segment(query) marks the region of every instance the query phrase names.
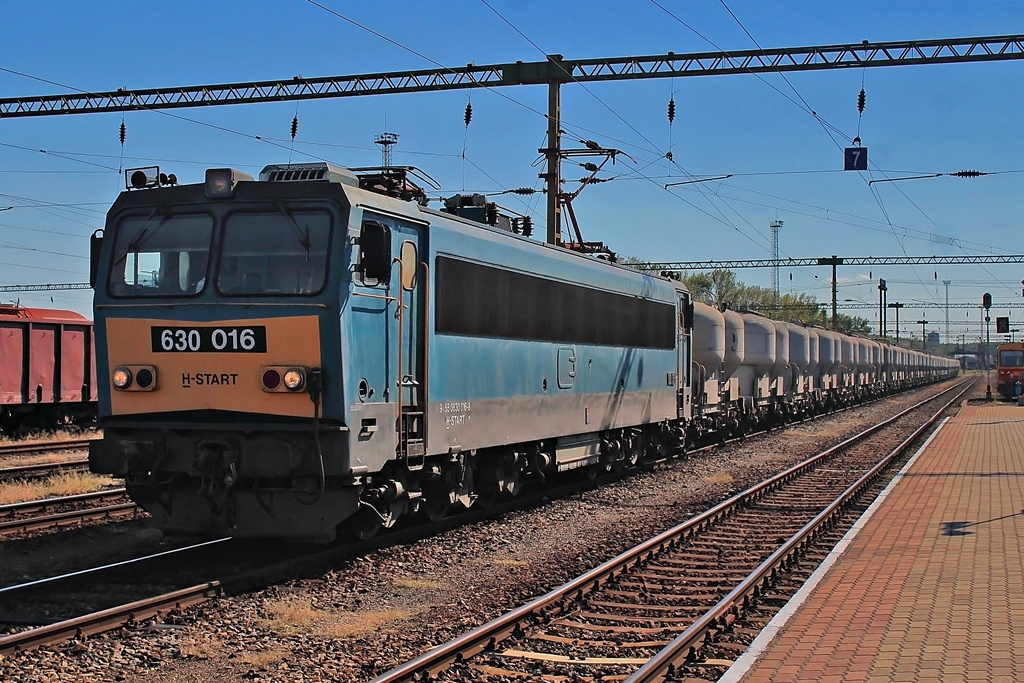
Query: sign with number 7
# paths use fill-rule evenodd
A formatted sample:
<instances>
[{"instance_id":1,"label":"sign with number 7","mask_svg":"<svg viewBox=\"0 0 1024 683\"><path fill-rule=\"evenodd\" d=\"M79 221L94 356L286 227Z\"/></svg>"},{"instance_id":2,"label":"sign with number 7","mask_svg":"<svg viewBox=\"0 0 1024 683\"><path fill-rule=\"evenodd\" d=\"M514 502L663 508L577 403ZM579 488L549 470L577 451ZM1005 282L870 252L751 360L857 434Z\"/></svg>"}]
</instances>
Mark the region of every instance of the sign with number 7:
<instances>
[{"instance_id":1,"label":"sign with number 7","mask_svg":"<svg viewBox=\"0 0 1024 683\"><path fill-rule=\"evenodd\" d=\"M867 155L868 151L866 147L852 147L845 148L844 159L844 170L867 171Z\"/></svg>"}]
</instances>

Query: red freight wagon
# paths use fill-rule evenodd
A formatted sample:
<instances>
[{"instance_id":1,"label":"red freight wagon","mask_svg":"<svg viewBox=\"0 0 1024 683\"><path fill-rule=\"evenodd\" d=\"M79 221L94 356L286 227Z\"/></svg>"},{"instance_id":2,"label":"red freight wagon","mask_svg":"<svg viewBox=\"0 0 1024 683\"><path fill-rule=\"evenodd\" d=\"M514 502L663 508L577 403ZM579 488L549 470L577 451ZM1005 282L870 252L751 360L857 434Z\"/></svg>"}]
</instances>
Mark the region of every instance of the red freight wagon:
<instances>
[{"instance_id":1,"label":"red freight wagon","mask_svg":"<svg viewBox=\"0 0 1024 683\"><path fill-rule=\"evenodd\" d=\"M92 322L78 313L62 310L33 309L16 306L0 305L0 431L10 433L33 428L52 428L66 424L80 424L92 421L95 417L97 397L95 351Z\"/></svg>"}]
</instances>

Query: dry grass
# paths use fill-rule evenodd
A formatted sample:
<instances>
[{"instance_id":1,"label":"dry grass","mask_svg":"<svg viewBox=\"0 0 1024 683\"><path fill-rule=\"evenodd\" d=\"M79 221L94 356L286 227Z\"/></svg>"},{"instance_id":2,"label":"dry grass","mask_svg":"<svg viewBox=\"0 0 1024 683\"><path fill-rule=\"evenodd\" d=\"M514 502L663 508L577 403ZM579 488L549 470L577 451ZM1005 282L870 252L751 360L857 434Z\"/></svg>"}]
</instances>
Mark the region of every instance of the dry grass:
<instances>
[{"instance_id":1,"label":"dry grass","mask_svg":"<svg viewBox=\"0 0 1024 683\"><path fill-rule=\"evenodd\" d=\"M280 647L274 647L266 650L245 652L236 658L237 661L258 669L266 668L269 665L282 661L288 657L291 651L286 648Z\"/></svg>"},{"instance_id":2,"label":"dry grass","mask_svg":"<svg viewBox=\"0 0 1024 683\"><path fill-rule=\"evenodd\" d=\"M260 626L283 636L310 635L340 638L358 636L372 633L387 623L409 619L419 612L412 610L387 610L374 612L340 613L315 607L310 602L299 599L287 599L266 602L263 608L271 615L270 619L261 620Z\"/></svg>"},{"instance_id":3,"label":"dry grass","mask_svg":"<svg viewBox=\"0 0 1024 683\"><path fill-rule=\"evenodd\" d=\"M59 429L52 431L45 431L34 433L29 438L19 438L0 434L0 444L25 444L37 442L68 441L83 439L89 432L87 430L73 427L65 429Z\"/></svg>"},{"instance_id":4,"label":"dry grass","mask_svg":"<svg viewBox=\"0 0 1024 683\"><path fill-rule=\"evenodd\" d=\"M96 491L116 483L114 479L85 472L68 472L57 474L47 479L39 480L16 480L0 484L0 504L5 504L35 500L46 498L72 495Z\"/></svg>"},{"instance_id":5,"label":"dry grass","mask_svg":"<svg viewBox=\"0 0 1024 683\"><path fill-rule=\"evenodd\" d=\"M727 472L722 471L705 478L706 483L714 485L719 484L730 484L734 482L734 477Z\"/></svg>"},{"instance_id":6,"label":"dry grass","mask_svg":"<svg viewBox=\"0 0 1024 683\"><path fill-rule=\"evenodd\" d=\"M223 650L223 643L215 640L212 636L202 634L182 639L178 644L179 656L183 658L200 659L209 659Z\"/></svg>"}]
</instances>

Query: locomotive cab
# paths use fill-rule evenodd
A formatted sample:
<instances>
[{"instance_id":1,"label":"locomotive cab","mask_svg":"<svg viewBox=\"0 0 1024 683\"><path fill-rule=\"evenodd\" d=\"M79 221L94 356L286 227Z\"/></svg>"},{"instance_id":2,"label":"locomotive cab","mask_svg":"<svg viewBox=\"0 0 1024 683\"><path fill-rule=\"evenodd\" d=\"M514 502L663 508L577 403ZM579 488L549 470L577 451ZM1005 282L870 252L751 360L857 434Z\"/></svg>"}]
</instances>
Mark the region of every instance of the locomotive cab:
<instances>
[{"instance_id":1,"label":"locomotive cab","mask_svg":"<svg viewBox=\"0 0 1024 683\"><path fill-rule=\"evenodd\" d=\"M124 477L131 496L155 516L160 527L172 532L265 535L269 518L271 535L329 538L334 534L333 518L351 515L359 505L353 489L330 485L339 478L351 477L341 355L324 349L340 349L339 308L352 281L353 241L349 237L350 203L341 188L351 174L339 179L340 169L323 169L326 182L266 182L229 169L213 169L202 184L135 183L113 205L102 237L94 238L95 306L100 384L100 422L105 437L90 448L91 469Z\"/></svg>"}]
</instances>

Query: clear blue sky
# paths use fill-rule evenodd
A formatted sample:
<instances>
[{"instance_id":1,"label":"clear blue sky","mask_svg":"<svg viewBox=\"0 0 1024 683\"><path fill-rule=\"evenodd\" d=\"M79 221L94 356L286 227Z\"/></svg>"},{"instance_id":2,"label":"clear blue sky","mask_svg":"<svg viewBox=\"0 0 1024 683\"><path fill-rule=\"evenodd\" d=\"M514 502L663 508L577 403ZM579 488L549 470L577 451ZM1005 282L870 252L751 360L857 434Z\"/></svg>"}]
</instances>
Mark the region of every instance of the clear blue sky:
<instances>
[{"instance_id":1,"label":"clear blue sky","mask_svg":"<svg viewBox=\"0 0 1024 683\"><path fill-rule=\"evenodd\" d=\"M746 75L572 85L563 87L565 145L582 136L629 153L605 174L615 181L587 189L574 204L587 240L602 240L618 252L656 261L769 257L769 222L782 219L781 253L791 257L1024 253L1020 119L1024 106L1024 60L1000 63L838 70L765 77ZM361 3L321 0L330 9L391 39L391 43L306 1L130 3L41 1L5 4L0 39L0 97L347 74L542 59L545 52L576 58L745 49L776 47L1024 33L1023 1L775 2L688 0L570 2L526 0ZM386 130L400 134L393 161L421 167L444 185L444 193L541 187L535 162L545 137L546 87L525 86L500 89L366 97L124 114L128 140L118 142L121 113L0 120L0 210L0 249L0 283L85 282L89 237L124 184L119 168L156 164L185 182L201 182L205 167L230 166L255 174L267 163L324 159L351 166L379 164L373 137ZM914 302L943 302L945 279L953 302L978 302L986 290L999 302L1020 302L1024 267L991 265L902 268L840 268L840 298L875 302L877 277L889 280L889 300L908 303L900 320L907 332L920 334ZM870 185L881 173L842 173L842 152L858 130L873 164L891 177L972 169L999 173L976 179L942 178ZM783 270L782 289L829 299L827 269ZM89 312L90 292L52 292L54 306ZM951 312L952 333L977 337L979 313ZM513 209L533 212L543 235L543 198L502 198ZM662 189L687 173L698 176L734 174L728 181ZM0 294L32 306L51 306L48 294ZM746 283L768 285L767 269L737 271ZM800 107L800 98L840 133L831 132ZM868 106L859 121L855 102L863 80ZM942 310L929 310L930 329L945 330ZM670 129L665 106L674 95L677 117ZM288 132L297 110L300 131L293 147ZM462 114L471 100L473 121L466 130ZM676 165L659 158L671 147ZM566 164L566 178L583 176Z\"/></svg>"}]
</instances>

